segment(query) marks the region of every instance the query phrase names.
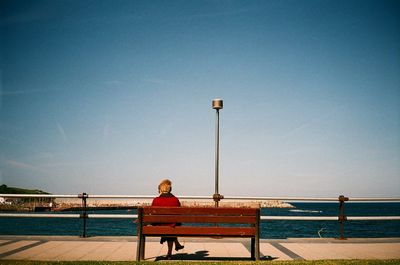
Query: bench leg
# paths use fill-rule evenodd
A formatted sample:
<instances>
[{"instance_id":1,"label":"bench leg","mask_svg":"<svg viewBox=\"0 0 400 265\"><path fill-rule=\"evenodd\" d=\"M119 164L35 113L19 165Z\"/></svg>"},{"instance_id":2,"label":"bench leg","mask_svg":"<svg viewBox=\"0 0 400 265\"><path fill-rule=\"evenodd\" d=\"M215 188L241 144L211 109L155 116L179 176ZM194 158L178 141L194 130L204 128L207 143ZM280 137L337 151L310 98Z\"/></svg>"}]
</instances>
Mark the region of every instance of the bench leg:
<instances>
[{"instance_id":1,"label":"bench leg","mask_svg":"<svg viewBox=\"0 0 400 265\"><path fill-rule=\"evenodd\" d=\"M137 246L136 257L136 261L140 261L141 259L141 252L143 241L143 236L139 235L138 236Z\"/></svg>"},{"instance_id":2,"label":"bench leg","mask_svg":"<svg viewBox=\"0 0 400 265\"><path fill-rule=\"evenodd\" d=\"M251 238L251 259L256 261L260 260L260 251L259 238Z\"/></svg>"},{"instance_id":3,"label":"bench leg","mask_svg":"<svg viewBox=\"0 0 400 265\"><path fill-rule=\"evenodd\" d=\"M256 237L255 240L255 260L258 261L260 260L260 246L259 237Z\"/></svg>"},{"instance_id":4,"label":"bench leg","mask_svg":"<svg viewBox=\"0 0 400 265\"><path fill-rule=\"evenodd\" d=\"M143 235L142 242L140 252L140 260L144 260L145 258L145 245L146 239Z\"/></svg>"},{"instance_id":5,"label":"bench leg","mask_svg":"<svg viewBox=\"0 0 400 265\"><path fill-rule=\"evenodd\" d=\"M255 238L251 238L251 259L254 260L256 259L255 254Z\"/></svg>"},{"instance_id":6,"label":"bench leg","mask_svg":"<svg viewBox=\"0 0 400 265\"><path fill-rule=\"evenodd\" d=\"M260 209L257 209L257 220L255 225L256 231L254 239L255 242L254 243L255 260L258 261L260 260Z\"/></svg>"},{"instance_id":7,"label":"bench leg","mask_svg":"<svg viewBox=\"0 0 400 265\"><path fill-rule=\"evenodd\" d=\"M138 236L137 248L136 255L136 261L140 261L144 259L145 251L145 237L143 236Z\"/></svg>"}]
</instances>

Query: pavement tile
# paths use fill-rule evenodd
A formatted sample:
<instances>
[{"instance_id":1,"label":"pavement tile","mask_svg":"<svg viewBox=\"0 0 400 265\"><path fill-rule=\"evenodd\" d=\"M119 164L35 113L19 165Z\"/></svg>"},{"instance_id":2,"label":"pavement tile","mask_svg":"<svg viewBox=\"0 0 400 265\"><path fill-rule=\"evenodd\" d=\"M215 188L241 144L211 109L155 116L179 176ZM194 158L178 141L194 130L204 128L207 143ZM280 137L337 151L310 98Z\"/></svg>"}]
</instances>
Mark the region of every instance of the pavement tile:
<instances>
[{"instance_id":1,"label":"pavement tile","mask_svg":"<svg viewBox=\"0 0 400 265\"><path fill-rule=\"evenodd\" d=\"M303 258L307 260L333 259L349 259L352 257L348 255L347 251L343 251L342 245L338 244L334 244L324 243L320 244L316 243L307 244L299 243L284 243L281 245L290 250Z\"/></svg>"},{"instance_id":2,"label":"pavement tile","mask_svg":"<svg viewBox=\"0 0 400 265\"><path fill-rule=\"evenodd\" d=\"M291 258L287 255L270 244L268 243L262 243L264 244L260 244L260 252L268 258L272 259L273 260L292 260L292 258Z\"/></svg>"},{"instance_id":3,"label":"pavement tile","mask_svg":"<svg viewBox=\"0 0 400 265\"><path fill-rule=\"evenodd\" d=\"M101 244L93 244L98 242L91 242L87 244L90 244L95 245L95 248L90 251L85 251L83 256L80 257L79 260L98 260L102 261L103 260L107 260L110 255L110 253L112 253L121 246L121 243L115 242L99 242Z\"/></svg>"},{"instance_id":4,"label":"pavement tile","mask_svg":"<svg viewBox=\"0 0 400 265\"><path fill-rule=\"evenodd\" d=\"M243 244L239 243L223 243L222 245L225 247L226 251L228 257L239 258L249 258L251 257L251 253L248 250Z\"/></svg>"},{"instance_id":5,"label":"pavement tile","mask_svg":"<svg viewBox=\"0 0 400 265\"><path fill-rule=\"evenodd\" d=\"M204 249L208 251L210 257L216 257L223 258L227 257L234 258L249 258L251 255L249 251L245 248L243 244L239 243L221 243L215 242L217 243L204 243Z\"/></svg>"},{"instance_id":6,"label":"pavement tile","mask_svg":"<svg viewBox=\"0 0 400 265\"><path fill-rule=\"evenodd\" d=\"M283 243L282 245L307 260L336 259L387 259L400 258L400 243L396 244L390 243L377 243L373 244L363 243L358 244L346 243L341 244L335 243L332 244L328 243Z\"/></svg>"},{"instance_id":7,"label":"pavement tile","mask_svg":"<svg viewBox=\"0 0 400 265\"><path fill-rule=\"evenodd\" d=\"M7 244L3 246L0 247L0 254L2 254L13 250L16 249L38 242L39 241L20 240L22 241L14 242L16 243ZM8 255L7 257L9 257Z\"/></svg>"},{"instance_id":8,"label":"pavement tile","mask_svg":"<svg viewBox=\"0 0 400 265\"><path fill-rule=\"evenodd\" d=\"M212 257L229 257L229 255L225 246L225 244L221 243L204 243L203 246L204 246L204 250L208 251L209 256ZM247 250L246 251L247 253Z\"/></svg>"},{"instance_id":9,"label":"pavement tile","mask_svg":"<svg viewBox=\"0 0 400 265\"><path fill-rule=\"evenodd\" d=\"M393 259L399 259L400 257L400 243L395 244L391 243L391 244L386 243L372 244L365 243L363 244L352 244L351 249L354 254L359 259L386 259L389 257Z\"/></svg>"},{"instance_id":10,"label":"pavement tile","mask_svg":"<svg viewBox=\"0 0 400 265\"><path fill-rule=\"evenodd\" d=\"M379 259L384 259L389 256L393 259L400 259L400 243L395 244L391 243L392 244L386 243L382 243L384 244L381 248L377 249L376 248L373 250L374 256L375 254L374 258Z\"/></svg>"},{"instance_id":11,"label":"pavement tile","mask_svg":"<svg viewBox=\"0 0 400 265\"><path fill-rule=\"evenodd\" d=\"M173 252L173 255L174 259L193 260L203 259L209 257L209 252L205 247L203 242L188 242L185 240L180 239L181 244L184 245L184 249L183 249L178 252ZM162 255L165 255L167 251L166 247Z\"/></svg>"},{"instance_id":12,"label":"pavement tile","mask_svg":"<svg viewBox=\"0 0 400 265\"><path fill-rule=\"evenodd\" d=\"M161 256L166 255L167 251L167 243L161 244L158 242L146 242L145 247L145 259L148 260L153 260ZM136 259L136 248L135 248L132 250Z\"/></svg>"},{"instance_id":13,"label":"pavement tile","mask_svg":"<svg viewBox=\"0 0 400 265\"><path fill-rule=\"evenodd\" d=\"M96 246L93 244L89 244L85 242L63 241L51 241L31 249L16 254L10 257L10 259L17 259L40 260L61 260L65 261L72 260L79 260L80 257L93 250Z\"/></svg>"},{"instance_id":14,"label":"pavement tile","mask_svg":"<svg viewBox=\"0 0 400 265\"><path fill-rule=\"evenodd\" d=\"M56 257L58 261L59 260L65 261L70 260L79 260L89 253L95 252L98 248L105 244L109 244L109 242L66 242L68 243L65 247L65 251Z\"/></svg>"},{"instance_id":15,"label":"pavement tile","mask_svg":"<svg viewBox=\"0 0 400 265\"><path fill-rule=\"evenodd\" d=\"M137 245L136 242L121 242L119 246L111 253L109 253L109 255L106 260L111 261L129 261L136 260L136 249Z\"/></svg>"}]
</instances>

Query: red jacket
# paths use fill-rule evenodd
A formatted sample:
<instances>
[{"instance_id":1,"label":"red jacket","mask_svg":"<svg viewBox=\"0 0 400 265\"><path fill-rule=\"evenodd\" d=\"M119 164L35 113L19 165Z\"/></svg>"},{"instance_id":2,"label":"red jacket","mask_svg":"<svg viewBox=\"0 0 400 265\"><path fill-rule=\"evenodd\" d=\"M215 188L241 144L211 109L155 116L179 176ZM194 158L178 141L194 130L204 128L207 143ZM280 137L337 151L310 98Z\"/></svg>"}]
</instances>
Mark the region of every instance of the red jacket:
<instances>
[{"instance_id":1,"label":"red jacket","mask_svg":"<svg viewBox=\"0 0 400 265\"><path fill-rule=\"evenodd\" d=\"M153 199L152 206L171 207L177 207L181 206L180 203L179 199L172 194L170 193L162 193L160 196Z\"/></svg>"},{"instance_id":2,"label":"red jacket","mask_svg":"<svg viewBox=\"0 0 400 265\"><path fill-rule=\"evenodd\" d=\"M162 193L160 196L153 199L152 206L169 207L180 207L181 205L179 199L172 194L170 193ZM171 226L173 227L181 225L182 224L176 223L169 223L167 224L162 224L162 225L167 226ZM152 224L155 225L159 225L161 224Z\"/></svg>"}]
</instances>

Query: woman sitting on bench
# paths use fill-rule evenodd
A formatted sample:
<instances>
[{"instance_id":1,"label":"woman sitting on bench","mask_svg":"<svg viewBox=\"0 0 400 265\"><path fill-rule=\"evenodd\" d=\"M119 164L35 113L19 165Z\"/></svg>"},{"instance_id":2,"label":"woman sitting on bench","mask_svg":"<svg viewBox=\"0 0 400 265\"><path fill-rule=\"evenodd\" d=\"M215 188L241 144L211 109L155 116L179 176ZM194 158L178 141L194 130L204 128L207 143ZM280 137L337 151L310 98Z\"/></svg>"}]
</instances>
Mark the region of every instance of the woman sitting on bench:
<instances>
[{"instance_id":1,"label":"woman sitting on bench","mask_svg":"<svg viewBox=\"0 0 400 265\"><path fill-rule=\"evenodd\" d=\"M170 180L166 179L159 184L158 188L159 196L153 199L152 206L171 207L181 207L180 202L178 198L174 196L171 192L172 188L172 184ZM168 245L167 259L172 259L172 251L173 245L175 242L175 250L178 251L184 248L179 242L177 238L178 237L161 237L160 244L163 244L166 240ZM174 223L170 223L172 224L164 224L162 225L167 225L173 227L174 227L181 224Z\"/></svg>"}]
</instances>

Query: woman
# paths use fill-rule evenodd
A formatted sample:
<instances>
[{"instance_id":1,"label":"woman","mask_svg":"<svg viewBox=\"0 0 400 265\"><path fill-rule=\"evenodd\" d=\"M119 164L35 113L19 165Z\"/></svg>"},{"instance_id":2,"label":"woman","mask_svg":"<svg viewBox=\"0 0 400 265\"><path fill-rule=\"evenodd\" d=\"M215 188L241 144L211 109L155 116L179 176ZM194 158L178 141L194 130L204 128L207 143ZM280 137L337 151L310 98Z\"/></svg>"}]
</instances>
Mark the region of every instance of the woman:
<instances>
[{"instance_id":1,"label":"woman","mask_svg":"<svg viewBox=\"0 0 400 265\"><path fill-rule=\"evenodd\" d=\"M180 206L180 202L178 198L174 196L171 192L172 188L172 184L170 180L166 179L162 181L161 182L158 187L159 196L153 199L152 206L171 207L178 207ZM178 251L184 248L185 247L181 245L176 237L162 237L159 244L163 244L166 240L167 241L168 247L167 259L171 259L172 257L172 250L174 242L175 244L175 250ZM162 224L174 227L180 224L172 223L170 224Z\"/></svg>"}]
</instances>

